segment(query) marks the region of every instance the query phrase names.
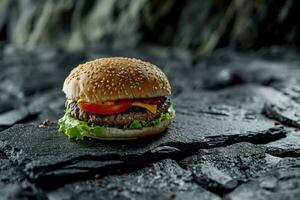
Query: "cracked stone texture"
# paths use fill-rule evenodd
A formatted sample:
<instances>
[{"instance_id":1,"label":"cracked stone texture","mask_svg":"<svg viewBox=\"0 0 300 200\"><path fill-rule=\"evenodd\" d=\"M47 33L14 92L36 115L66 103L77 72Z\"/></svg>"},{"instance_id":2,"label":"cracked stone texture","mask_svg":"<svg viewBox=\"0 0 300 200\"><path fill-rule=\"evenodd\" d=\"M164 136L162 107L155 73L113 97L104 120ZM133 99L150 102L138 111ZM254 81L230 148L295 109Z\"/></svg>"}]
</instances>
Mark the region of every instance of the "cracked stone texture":
<instances>
[{"instance_id":1,"label":"cracked stone texture","mask_svg":"<svg viewBox=\"0 0 300 200\"><path fill-rule=\"evenodd\" d=\"M113 175L102 177L101 174L96 174L94 179L79 183L67 184L63 188L52 190L49 194L50 199L59 197L65 199L142 199L200 199L206 200L210 199L215 200L220 200L220 197L204 189L194 182L190 172L183 169L173 160L167 159L165 160L151 164L145 168L137 170L133 172L125 173L121 173L117 176ZM100 193L102 197L98 197ZM87 192L86 188L89 188Z\"/></svg>"},{"instance_id":2,"label":"cracked stone texture","mask_svg":"<svg viewBox=\"0 0 300 200\"><path fill-rule=\"evenodd\" d=\"M300 165L300 161L297 157L296 159L284 159L279 162L274 168L264 175L256 179L242 185L236 188L233 192L226 196L225 200L229 200L244 199L246 200L251 199L256 199L260 200L267 199L273 199L277 200L282 199L295 199L299 198L300 192L299 183L300 185L300 171L299 169Z\"/></svg>"},{"instance_id":3,"label":"cracked stone texture","mask_svg":"<svg viewBox=\"0 0 300 200\"><path fill-rule=\"evenodd\" d=\"M280 158L275 157L265 154L265 147L242 142L242 143L235 144L225 147L216 148L204 150L200 150L194 155L187 157L180 161L180 164L185 168L192 172L195 181L203 187L222 196L223 193L231 191L239 185L246 182L254 177L258 177L267 171L280 161Z\"/></svg>"},{"instance_id":4,"label":"cracked stone texture","mask_svg":"<svg viewBox=\"0 0 300 200\"><path fill-rule=\"evenodd\" d=\"M266 145L267 147L267 152L272 155L280 157L299 157L300 155L300 146L299 142L300 138L299 130L295 129L297 130L291 130L289 134L287 134L287 136L281 139L271 142Z\"/></svg>"},{"instance_id":5,"label":"cracked stone texture","mask_svg":"<svg viewBox=\"0 0 300 200\"><path fill-rule=\"evenodd\" d=\"M34 197L40 199L167 199L235 199L256 197L262 199L285 198L296 199L297 189L292 189L292 184L298 184L298 161L300 144L298 127L299 91L297 85L300 72L299 52L293 48L281 47L273 47L253 52L240 53L225 49L207 57L195 57L189 51L151 46L128 50L103 50L95 48L86 51L68 52L58 49L49 49L41 47L36 49L22 49L7 45L0 49L1 82L0 91L0 196L9 199L30 199ZM121 55L135 57L150 61L160 66L167 75L173 88L173 102L178 115L163 136L145 140L124 142L108 142L89 139L82 141L70 140L57 131L57 119L63 115L65 97L61 91L63 81L68 72L77 64L100 57ZM50 125L40 128L40 122L50 119ZM267 183L259 184L267 179ZM281 179L278 174L283 174Z\"/></svg>"}]
</instances>

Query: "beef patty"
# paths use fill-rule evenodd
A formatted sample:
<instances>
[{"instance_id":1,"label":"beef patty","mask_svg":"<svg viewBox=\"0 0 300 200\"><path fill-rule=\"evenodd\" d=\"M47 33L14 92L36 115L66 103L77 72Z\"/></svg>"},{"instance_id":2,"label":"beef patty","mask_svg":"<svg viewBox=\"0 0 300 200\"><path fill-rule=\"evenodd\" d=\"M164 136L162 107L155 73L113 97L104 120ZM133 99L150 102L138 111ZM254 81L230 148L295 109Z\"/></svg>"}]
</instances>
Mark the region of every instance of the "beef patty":
<instances>
[{"instance_id":1,"label":"beef patty","mask_svg":"<svg viewBox=\"0 0 300 200\"><path fill-rule=\"evenodd\" d=\"M168 108L170 107L171 103L169 98L165 98L163 102L160 103L157 107L157 111L155 114L143 108L132 106L131 108L124 112L110 115L103 115L86 112L80 109L77 103L78 102L72 101L70 100L66 101L66 108L70 115L77 119L88 122L89 123L93 123L98 125L116 127L123 127L123 126L128 124L134 120L139 120L150 121L160 117L161 112L162 113L167 112Z\"/></svg>"}]
</instances>

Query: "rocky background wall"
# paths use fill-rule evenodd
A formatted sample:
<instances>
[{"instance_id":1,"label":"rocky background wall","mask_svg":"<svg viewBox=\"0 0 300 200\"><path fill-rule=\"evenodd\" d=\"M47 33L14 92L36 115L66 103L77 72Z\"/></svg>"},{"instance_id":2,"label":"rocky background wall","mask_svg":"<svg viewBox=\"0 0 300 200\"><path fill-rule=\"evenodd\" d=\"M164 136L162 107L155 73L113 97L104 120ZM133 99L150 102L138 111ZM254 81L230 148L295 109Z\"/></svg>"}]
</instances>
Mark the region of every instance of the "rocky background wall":
<instances>
[{"instance_id":1,"label":"rocky background wall","mask_svg":"<svg viewBox=\"0 0 300 200\"><path fill-rule=\"evenodd\" d=\"M48 45L61 47L71 50L83 49L90 46L111 47L117 48L122 47L134 47L149 43L191 49L199 54L209 54L217 48L229 46L241 49L259 48L264 46L288 44L300 45L300 35L298 11L300 7L299 0L212 0L207 1L183 0L91 0L87 1L83 0L47 0L43 1L29 0L0 0L0 41L5 41L20 46Z\"/></svg>"}]
</instances>

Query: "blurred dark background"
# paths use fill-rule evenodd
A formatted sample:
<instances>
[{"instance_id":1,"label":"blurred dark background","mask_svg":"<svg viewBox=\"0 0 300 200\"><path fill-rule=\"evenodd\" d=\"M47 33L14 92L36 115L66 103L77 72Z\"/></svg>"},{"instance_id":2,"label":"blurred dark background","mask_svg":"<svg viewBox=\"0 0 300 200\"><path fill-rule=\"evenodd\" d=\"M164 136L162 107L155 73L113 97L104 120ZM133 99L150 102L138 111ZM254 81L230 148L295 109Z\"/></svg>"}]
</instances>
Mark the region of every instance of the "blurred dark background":
<instances>
[{"instance_id":1,"label":"blurred dark background","mask_svg":"<svg viewBox=\"0 0 300 200\"><path fill-rule=\"evenodd\" d=\"M229 47L240 50L257 49L274 45L287 45L300 46L300 26L298 14L300 7L299 1L295 0L209 0L205 1L185 0L78 0L49 0L45 1L27 0L0 0L0 43L10 43L15 46L28 47L33 47L37 45L60 47L69 50L82 50L90 47L107 48L133 48L147 44L160 45L170 47L177 47L190 50L199 55L211 54L216 48Z\"/></svg>"}]
</instances>

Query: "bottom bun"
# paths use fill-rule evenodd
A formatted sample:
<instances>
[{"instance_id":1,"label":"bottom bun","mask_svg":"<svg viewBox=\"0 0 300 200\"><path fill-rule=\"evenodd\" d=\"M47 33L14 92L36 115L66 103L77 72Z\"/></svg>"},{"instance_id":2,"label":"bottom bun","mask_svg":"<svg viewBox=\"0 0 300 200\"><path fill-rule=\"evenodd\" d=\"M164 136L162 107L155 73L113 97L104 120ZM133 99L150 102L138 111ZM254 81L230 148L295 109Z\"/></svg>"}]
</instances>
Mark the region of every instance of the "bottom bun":
<instances>
[{"instance_id":1,"label":"bottom bun","mask_svg":"<svg viewBox=\"0 0 300 200\"><path fill-rule=\"evenodd\" d=\"M168 127L171 122L171 121L175 116L175 112L173 112L170 118L163 121L158 125L156 126L146 127L139 129L123 129L108 127L101 133L101 136L97 137L97 136L86 133L85 136L90 137L95 139L106 140L130 140L148 137L158 135L164 132Z\"/></svg>"}]
</instances>

